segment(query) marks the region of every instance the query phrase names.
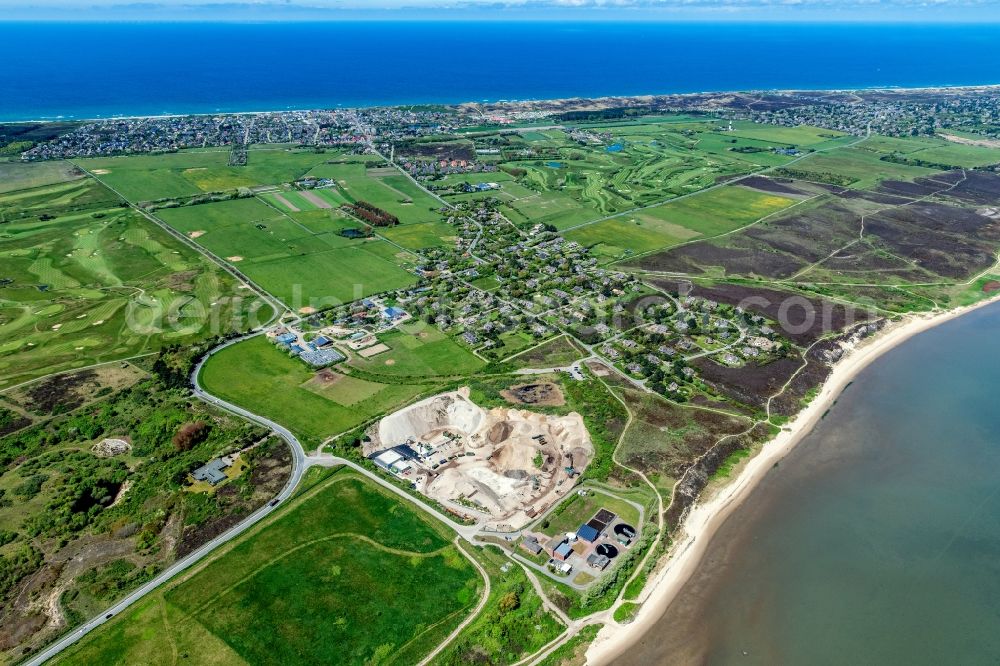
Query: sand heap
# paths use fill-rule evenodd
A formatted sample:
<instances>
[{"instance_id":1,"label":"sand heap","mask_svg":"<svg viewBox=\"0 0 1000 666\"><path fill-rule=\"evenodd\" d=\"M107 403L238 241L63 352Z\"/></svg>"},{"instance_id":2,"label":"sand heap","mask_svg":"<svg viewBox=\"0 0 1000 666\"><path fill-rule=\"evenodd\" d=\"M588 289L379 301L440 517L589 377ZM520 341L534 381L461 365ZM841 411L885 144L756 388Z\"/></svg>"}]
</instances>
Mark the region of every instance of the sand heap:
<instances>
[{"instance_id":1,"label":"sand heap","mask_svg":"<svg viewBox=\"0 0 1000 666\"><path fill-rule=\"evenodd\" d=\"M365 453L407 443L423 453L407 476L420 491L458 512L482 519L496 527L514 529L523 526L571 488L575 477L588 465L593 455L593 446L580 414L553 416L512 408L483 409L470 400L468 388L427 399L384 418Z\"/></svg>"},{"instance_id":2,"label":"sand heap","mask_svg":"<svg viewBox=\"0 0 1000 666\"><path fill-rule=\"evenodd\" d=\"M411 438L431 441L444 430L449 430L458 434L471 434L479 430L486 413L468 398L468 388L428 398L382 419L378 428L379 439L387 445L402 443Z\"/></svg>"}]
</instances>

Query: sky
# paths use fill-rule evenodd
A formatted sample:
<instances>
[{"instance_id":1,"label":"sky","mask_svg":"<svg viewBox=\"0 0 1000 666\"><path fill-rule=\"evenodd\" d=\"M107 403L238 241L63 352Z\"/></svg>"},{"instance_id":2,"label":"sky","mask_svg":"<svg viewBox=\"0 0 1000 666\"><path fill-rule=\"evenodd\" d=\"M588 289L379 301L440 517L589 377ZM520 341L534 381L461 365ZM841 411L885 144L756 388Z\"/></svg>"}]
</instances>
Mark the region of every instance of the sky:
<instances>
[{"instance_id":1,"label":"sky","mask_svg":"<svg viewBox=\"0 0 1000 666\"><path fill-rule=\"evenodd\" d=\"M690 21L917 22L1000 22L1000 0L237 0L0 0L0 20L43 20L208 21L337 20L526 20L549 21Z\"/></svg>"}]
</instances>

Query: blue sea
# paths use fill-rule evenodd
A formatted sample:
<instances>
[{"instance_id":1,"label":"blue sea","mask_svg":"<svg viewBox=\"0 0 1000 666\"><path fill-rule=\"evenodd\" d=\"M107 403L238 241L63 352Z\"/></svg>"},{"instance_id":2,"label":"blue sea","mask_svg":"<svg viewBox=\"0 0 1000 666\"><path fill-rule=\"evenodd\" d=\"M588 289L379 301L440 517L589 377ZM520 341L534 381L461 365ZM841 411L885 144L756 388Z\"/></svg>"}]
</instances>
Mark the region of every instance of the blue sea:
<instances>
[{"instance_id":1,"label":"blue sea","mask_svg":"<svg viewBox=\"0 0 1000 666\"><path fill-rule=\"evenodd\" d=\"M712 538L697 569L666 613L615 666L738 664L744 666L856 664L924 666L997 664L1000 659L1000 424L996 391L1000 378L1000 356L994 352L1000 328L1000 304L993 304L921 333L873 362L848 386L818 426L769 473Z\"/></svg>"},{"instance_id":2,"label":"blue sea","mask_svg":"<svg viewBox=\"0 0 1000 666\"><path fill-rule=\"evenodd\" d=\"M1000 25L930 25L783 24L439 22L259 23L0 23L0 120L96 117L495 100L783 88L849 88L1000 83Z\"/></svg>"}]
</instances>

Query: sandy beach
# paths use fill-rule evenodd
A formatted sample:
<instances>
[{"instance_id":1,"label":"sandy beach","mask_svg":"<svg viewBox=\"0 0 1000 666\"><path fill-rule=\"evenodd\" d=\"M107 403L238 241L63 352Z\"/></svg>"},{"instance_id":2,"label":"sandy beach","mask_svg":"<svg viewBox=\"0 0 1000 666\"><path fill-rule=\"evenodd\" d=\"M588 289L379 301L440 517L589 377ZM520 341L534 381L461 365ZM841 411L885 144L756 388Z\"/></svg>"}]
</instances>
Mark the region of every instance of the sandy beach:
<instances>
[{"instance_id":1,"label":"sandy beach","mask_svg":"<svg viewBox=\"0 0 1000 666\"><path fill-rule=\"evenodd\" d=\"M666 561L650 579L638 599L642 606L634 620L626 625L606 624L586 653L588 664L599 666L610 663L637 641L659 620L696 569L713 535L737 507L746 499L768 471L808 434L855 376L877 358L915 335L976 309L1000 301L999 294L976 304L936 314L910 315L890 325L871 338L864 340L851 350L837 363L819 395L752 458L733 481L715 493L707 501L695 503L682 525L682 536L667 555Z\"/></svg>"}]
</instances>

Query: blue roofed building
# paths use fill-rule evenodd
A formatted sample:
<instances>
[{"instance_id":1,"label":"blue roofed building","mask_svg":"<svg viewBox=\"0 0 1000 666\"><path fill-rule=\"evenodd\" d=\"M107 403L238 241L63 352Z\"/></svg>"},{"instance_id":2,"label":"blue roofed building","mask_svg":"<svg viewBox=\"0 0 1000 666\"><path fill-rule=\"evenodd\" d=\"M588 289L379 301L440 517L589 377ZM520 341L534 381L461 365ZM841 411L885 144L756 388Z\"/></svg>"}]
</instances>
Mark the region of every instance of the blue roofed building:
<instances>
[{"instance_id":1,"label":"blue roofed building","mask_svg":"<svg viewBox=\"0 0 1000 666\"><path fill-rule=\"evenodd\" d=\"M581 525L577 532L577 535L581 540L593 543L595 541L599 538L599 531L590 525Z\"/></svg>"},{"instance_id":2,"label":"blue roofed building","mask_svg":"<svg viewBox=\"0 0 1000 666\"><path fill-rule=\"evenodd\" d=\"M292 344L291 346L290 344L290 349L293 353L297 354L301 354L305 351L300 345L296 344Z\"/></svg>"},{"instance_id":3,"label":"blue roofed building","mask_svg":"<svg viewBox=\"0 0 1000 666\"><path fill-rule=\"evenodd\" d=\"M289 344L293 343L297 340L297 336L293 333L289 332L276 336L275 340L279 343L284 344Z\"/></svg>"},{"instance_id":4,"label":"blue roofed building","mask_svg":"<svg viewBox=\"0 0 1000 666\"><path fill-rule=\"evenodd\" d=\"M564 561L573 553L572 546L569 542L563 540L553 551L553 558L560 561Z\"/></svg>"},{"instance_id":5,"label":"blue roofed building","mask_svg":"<svg viewBox=\"0 0 1000 666\"><path fill-rule=\"evenodd\" d=\"M314 344L318 347L323 347L332 343L332 340L326 337L321 335L314 340Z\"/></svg>"},{"instance_id":6,"label":"blue roofed building","mask_svg":"<svg viewBox=\"0 0 1000 666\"><path fill-rule=\"evenodd\" d=\"M318 349L304 352L300 354L300 358L309 364L315 367L319 367L328 365L342 361L346 358L334 348L328 348L324 349Z\"/></svg>"}]
</instances>

